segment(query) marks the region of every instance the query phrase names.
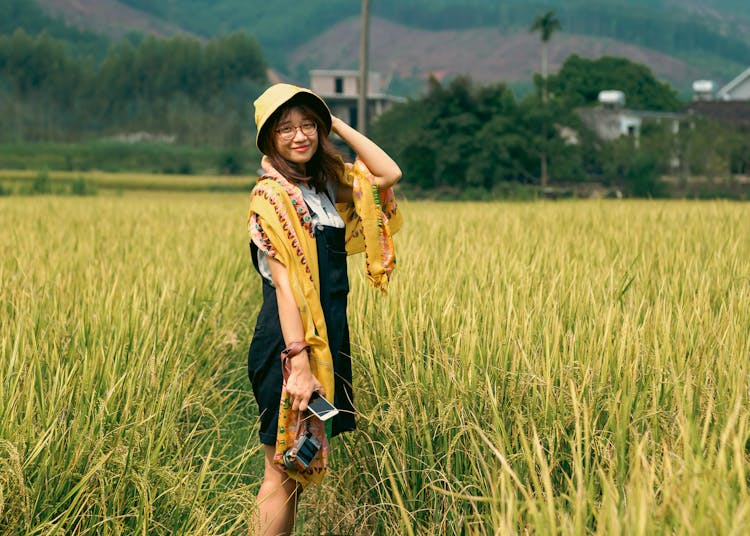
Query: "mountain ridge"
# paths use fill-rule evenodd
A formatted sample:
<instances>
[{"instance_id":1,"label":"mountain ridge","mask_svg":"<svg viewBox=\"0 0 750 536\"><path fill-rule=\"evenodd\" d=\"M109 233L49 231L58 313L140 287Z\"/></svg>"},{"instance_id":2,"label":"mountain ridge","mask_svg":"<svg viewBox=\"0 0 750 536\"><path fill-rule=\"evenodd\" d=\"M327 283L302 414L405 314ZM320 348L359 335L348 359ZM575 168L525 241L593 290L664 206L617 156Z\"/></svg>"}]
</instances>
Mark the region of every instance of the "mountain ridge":
<instances>
[{"instance_id":1,"label":"mountain ridge","mask_svg":"<svg viewBox=\"0 0 750 536\"><path fill-rule=\"evenodd\" d=\"M423 78L430 73L446 76L466 74L479 81L530 82L533 72L539 70L540 39L519 26L501 29L489 27L440 30L419 28L374 15L371 25L371 55L373 68L400 77ZM241 24L267 25L278 24L278 15L256 0L241 2L237 0L186 0L178 11L173 2L130 0L36 0L46 11L80 27L118 37L130 31L149 33L161 36L184 35L201 38L209 35L187 29L174 17L201 10L206 19L221 19L231 6L244 6L237 16L224 20L224 31L245 29L254 34L253 29ZM689 91L690 82L696 78L710 78L724 84L747 66L710 53L675 54L631 41L573 31L563 22L562 30L554 35L551 42L552 70L558 68L569 54L576 53L583 56L618 55L649 66L658 77L673 84L682 92ZM271 66L285 77L303 82L308 70L314 68L354 68L357 62L359 16L340 19L345 13L335 12L310 21L304 26L306 32L276 35L271 43L258 37ZM687 2L674 17L686 17L690 13L701 13L715 27L737 43L735 33L747 23L747 18L730 16L731 0L713 0L709 2ZM641 9L643 13L674 10L675 0L656 0L652 3L640 2L632 9ZM289 11L288 27L296 27L295 16L316 11L314 2L301 9ZM565 15L570 22L571 9L586 4L582 1L567 4ZM380 11L397 12L389 1L379 4ZM476 0L470 6L489 9L489 3ZM447 0L439 4L445 10L457 3ZM409 17L414 17L417 2L409 7ZM603 8L612 9L617 1L602 3ZM624 16L631 26L633 13L627 12ZM651 20L651 39L658 20ZM280 0L279 9L292 2ZM349 4L345 12L356 11Z\"/></svg>"},{"instance_id":2,"label":"mountain ridge","mask_svg":"<svg viewBox=\"0 0 750 536\"><path fill-rule=\"evenodd\" d=\"M505 33L490 29L458 31L450 30L435 32L411 29L379 18L372 18L370 32L370 59L373 70L394 74L402 77L415 76L421 77L467 75L479 82L515 82L530 81L534 72L539 71L541 45L537 36L525 30ZM550 68L554 73L570 54L593 58L605 55L623 56L637 62L649 65L657 77L682 85L702 75L700 70L687 62L662 53L616 40L561 32L554 35L550 43ZM359 37L359 20L350 19L337 25L291 53L289 59L291 71L301 72L306 68L339 69L356 68L357 58L352 58L345 51L356 50ZM449 48L443 46L447 41L452 43Z\"/></svg>"},{"instance_id":3,"label":"mountain ridge","mask_svg":"<svg viewBox=\"0 0 750 536\"><path fill-rule=\"evenodd\" d=\"M129 32L140 32L162 37L168 37L176 35L197 36L176 25L123 3L116 0L35 0L38 5L51 15L61 18L70 24L78 28L91 30L118 38Z\"/></svg>"}]
</instances>

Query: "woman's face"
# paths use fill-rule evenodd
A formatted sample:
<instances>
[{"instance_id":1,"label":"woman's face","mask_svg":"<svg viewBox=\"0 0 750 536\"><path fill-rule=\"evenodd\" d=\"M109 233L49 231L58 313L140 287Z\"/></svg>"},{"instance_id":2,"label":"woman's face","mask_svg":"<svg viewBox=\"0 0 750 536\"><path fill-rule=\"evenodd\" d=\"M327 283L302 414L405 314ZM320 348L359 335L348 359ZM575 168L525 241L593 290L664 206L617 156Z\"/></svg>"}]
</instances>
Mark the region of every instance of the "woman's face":
<instances>
[{"instance_id":1,"label":"woman's face","mask_svg":"<svg viewBox=\"0 0 750 536\"><path fill-rule=\"evenodd\" d=\"M280 156L292 163L302 167L313 157L318 147L318 129L311 130L310 124L316 125L314 120L304 114L297 108L292 108L284 114L273 132L275 146ZM293 128L290 139L285 139L283 131Z\"/></svg>"}]
</instances>

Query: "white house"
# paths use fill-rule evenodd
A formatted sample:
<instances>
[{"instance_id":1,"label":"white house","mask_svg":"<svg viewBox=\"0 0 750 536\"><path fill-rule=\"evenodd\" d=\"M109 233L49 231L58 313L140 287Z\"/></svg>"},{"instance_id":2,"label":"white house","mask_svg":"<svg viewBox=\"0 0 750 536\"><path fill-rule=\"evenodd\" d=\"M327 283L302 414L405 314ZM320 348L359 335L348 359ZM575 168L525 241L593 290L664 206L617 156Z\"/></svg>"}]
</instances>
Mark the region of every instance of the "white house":
<instances>
[{"instance_id":1,"label":"white house","mask_svg":"<svg viewBox=\"0 0 750 536\"><path fill-rule=\"evenodd\" d=\"M310 70L310 89L322 97L328 105L332 113L340 118L357 129L357 114L359 91L360 86L359 71L351 70ZM369 121L384 112L392 103L404 101L405 99L384 93L385 83L379 72L368 72L367 115Z\"/></svg>"},{"instance_id":2,"label":"white house","mask_svg":"<svg viewBox=\"0 0 750 536\"><path fill-rule=\"evenodd\" d=\"M719 90L717 94L717 100L738 101L745 101L750 100L750 67L733 80Z\"/></svg>"},{"instance_id":3,"label":"white house","mask_svg":"<svg viewBox=\"0 0 750 536\"><path fill-rule=\"evenodd\" d=\"M594 108L582 108L577 111L582 120L595 132L600 139L609 141L622 136L632 136L638 142L641 126L641 118L633 111L625 108L625 96L623 92L618 90L604 90L599 93L598 98L599 106Z\"/></svg>"},{"instance_id":4,"label":"white house","mask_svg":"<svg viewBox=\"0 0 750 536\"><path fill-rule=\"evenodd\" d=\"M586 125L594 131L600 139L607 141L615 139L622 136L628 136L637 139L639 138L642 120L636 113L631 110L623 109L612 109L601 107L595 107L593 108L581 108L577 110L578 114Z\"/></svg>"},{"instance_id":5,"label":"white house","mask_svg":"<svg viewBox=\"0 0 750 536\"><path fill-rule=\"evenodd\" d=\"M600 91L598 99L600 106L580 108L575 110L584 123L602 140L609 141L624 136L633 138L634 146L639 148L641 127L644 121L651 121L659 123L666 121L670 123L672 134L678 134L680 127L680 122L686 118L685 114L668 112L629 109L625 107L625 96L623 92L615 90Z\"/></svg>"}]
</instances>

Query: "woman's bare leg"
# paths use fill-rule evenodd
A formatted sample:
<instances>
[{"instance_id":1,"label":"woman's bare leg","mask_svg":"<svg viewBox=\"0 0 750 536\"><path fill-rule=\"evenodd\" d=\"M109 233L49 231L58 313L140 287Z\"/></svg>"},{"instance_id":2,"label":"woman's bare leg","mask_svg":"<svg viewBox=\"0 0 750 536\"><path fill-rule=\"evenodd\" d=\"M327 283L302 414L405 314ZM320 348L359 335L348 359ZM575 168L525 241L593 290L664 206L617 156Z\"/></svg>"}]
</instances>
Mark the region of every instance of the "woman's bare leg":
<instances>
[{"instance_id":1,"label":"woman's bare leg","mask_svg":"<svg viewBox=\"0 0 750 536\"><path fill-rule=\"evenodd\" d=\"M298 484L273 463L273 458L275 451L275 446L265 445L265 463L264 478L258 494L256 511L253 517L253 535L258 536L285 536L290 534L293 529L297 498L302 488L298 489Z\"/></svg>"}]
</instances>

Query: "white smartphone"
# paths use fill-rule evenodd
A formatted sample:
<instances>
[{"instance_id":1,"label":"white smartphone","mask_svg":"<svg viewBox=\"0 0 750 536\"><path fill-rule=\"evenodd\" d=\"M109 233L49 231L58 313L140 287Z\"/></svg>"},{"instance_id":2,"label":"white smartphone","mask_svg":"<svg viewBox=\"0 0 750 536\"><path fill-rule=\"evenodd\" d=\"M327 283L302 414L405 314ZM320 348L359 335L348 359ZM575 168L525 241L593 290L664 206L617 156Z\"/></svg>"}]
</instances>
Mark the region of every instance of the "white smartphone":
<instances>
[{"instance_id":1,"label":"white smartphone","mask_svg":"<svg viewBox=\"0 0 750 536\"><path fill-rule=\"evenodd\" d=\"M308 410L322 421L326 421L340 412L327 400L318 393L314 391L308 403Z\"/></svg>"}]
</instances>

